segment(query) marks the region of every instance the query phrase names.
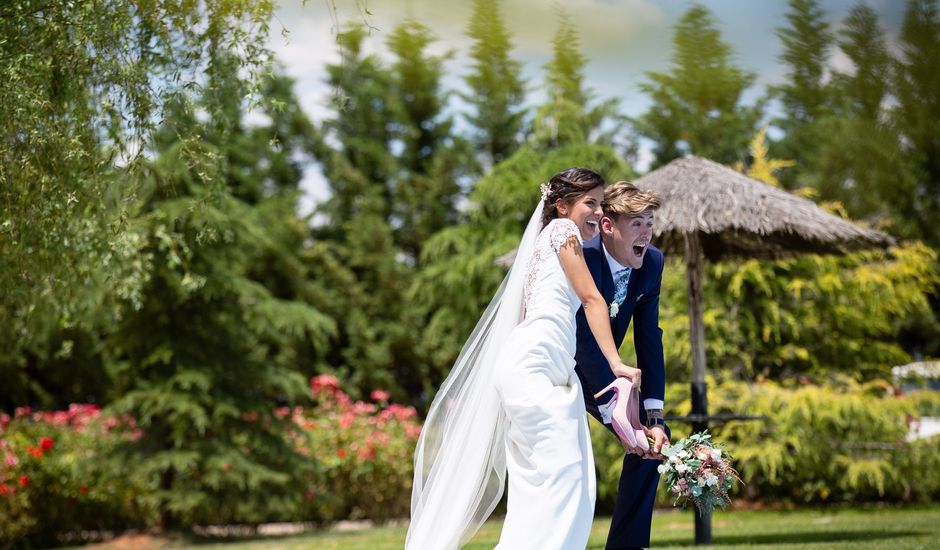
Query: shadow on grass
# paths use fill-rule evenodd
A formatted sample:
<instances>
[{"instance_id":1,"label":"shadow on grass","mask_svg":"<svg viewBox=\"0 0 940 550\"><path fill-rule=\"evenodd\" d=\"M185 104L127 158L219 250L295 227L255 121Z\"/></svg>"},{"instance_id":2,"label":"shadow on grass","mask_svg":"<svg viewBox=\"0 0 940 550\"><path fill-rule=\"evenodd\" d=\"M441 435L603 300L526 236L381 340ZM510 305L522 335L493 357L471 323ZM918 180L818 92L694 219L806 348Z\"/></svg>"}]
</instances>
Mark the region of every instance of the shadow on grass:
<instances>
[{"instance_id":1,"label":"shadow on grass","mask_svg":"<svg viewBox=\"0 0 940 550\"><path fill-rule=\"evenodd\" d=\"M904 531L866 531L837 532L799 532L729 535L722 535L714 537L713 544L720 545L767 545L790 544L830 543L860 541L869 541L924 536L930 534L926 532ZM688 537L676 538L658 539L654 541L656 546L694 546L694 541Z\"/></svg>"}]
</instances>

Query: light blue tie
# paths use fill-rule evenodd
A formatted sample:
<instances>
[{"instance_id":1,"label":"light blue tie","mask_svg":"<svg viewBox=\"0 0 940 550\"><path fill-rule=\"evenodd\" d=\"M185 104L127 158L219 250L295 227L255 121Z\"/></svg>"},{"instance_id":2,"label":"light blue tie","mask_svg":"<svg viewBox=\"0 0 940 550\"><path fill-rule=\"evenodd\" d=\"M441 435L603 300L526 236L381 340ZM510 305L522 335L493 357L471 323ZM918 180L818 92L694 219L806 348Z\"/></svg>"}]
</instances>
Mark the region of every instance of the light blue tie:
<instances>
[{"instance_id":1,"label":"light blue tie","mask_svg":"<svg viewBox=\"0 0 940 550\"><path fill-rule=\"evenodd\" d=\"M629 280L632 269L628 267L617 271L614 275L615 289L615 295L614 300L618 306L622 305L625 299Z\"/></svg>"}]
</instances>

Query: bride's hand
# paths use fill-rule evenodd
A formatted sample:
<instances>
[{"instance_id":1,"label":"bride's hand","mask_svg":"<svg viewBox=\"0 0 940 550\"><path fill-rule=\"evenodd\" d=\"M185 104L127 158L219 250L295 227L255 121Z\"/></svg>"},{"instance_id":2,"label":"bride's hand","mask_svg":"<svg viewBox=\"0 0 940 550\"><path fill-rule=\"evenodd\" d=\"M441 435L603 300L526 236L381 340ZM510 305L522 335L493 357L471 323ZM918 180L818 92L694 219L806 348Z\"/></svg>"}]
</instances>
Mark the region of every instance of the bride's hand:
<instances>
[{"instance_id":1,"label":"bride's hand","mask_svg":"<svg viewBox=\"0 0 940 550\"><path fill-rule=\"evenodd\" d=\"M613 366L613 373L618 377L626 377L632 382L637 389L640 389L641 383L641 371L640 369L628 366L622 363L618 363Z\"/></svg>"}]
</instances>

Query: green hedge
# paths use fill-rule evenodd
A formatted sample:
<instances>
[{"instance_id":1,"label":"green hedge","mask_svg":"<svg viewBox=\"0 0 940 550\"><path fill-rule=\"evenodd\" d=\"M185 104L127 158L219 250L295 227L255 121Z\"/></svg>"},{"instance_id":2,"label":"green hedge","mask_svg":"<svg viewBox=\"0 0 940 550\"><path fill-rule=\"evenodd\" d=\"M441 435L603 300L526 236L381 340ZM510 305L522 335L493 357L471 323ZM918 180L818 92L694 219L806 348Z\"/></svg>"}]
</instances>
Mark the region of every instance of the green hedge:
<instances>
[{"instance_id":1,"label":"green hedge","mask_svg":"<svg viewBox=\"0 0 940 550\"><path fill-rule=\"evenodd\" d=\"M934 415L940 408L940 392L923 391L897 396L886 383L863 385L848 382L834 387L803 385L790 388L773 383L712 382L709 387L709 412L767 416L765 421L736 421L716 425L710 430L716 442L724 444L733 456L744 483L737 486L733 494L736 499L795 504L808 503L876 501L925 502L940 499L940 436L908 442L909 422L923 415ZM599 474L598 510L612 510L623 453L619 445L605 429L592 421L592 434ZM676 415L691 413L687 384L673 384L667 390L668 413ZM673 440L690 434L690 426L672 422ZM668 506L672 500L661 485L657 503Z\"/></svg>"}]
</instances>

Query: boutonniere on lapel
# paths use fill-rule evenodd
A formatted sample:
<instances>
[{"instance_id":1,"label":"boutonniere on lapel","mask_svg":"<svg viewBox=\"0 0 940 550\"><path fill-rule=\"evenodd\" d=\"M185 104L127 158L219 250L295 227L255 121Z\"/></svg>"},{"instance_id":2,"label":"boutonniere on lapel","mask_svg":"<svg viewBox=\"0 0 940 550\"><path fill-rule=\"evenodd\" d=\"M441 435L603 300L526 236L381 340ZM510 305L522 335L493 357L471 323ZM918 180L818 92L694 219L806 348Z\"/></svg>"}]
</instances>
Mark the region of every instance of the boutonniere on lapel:
<instances>
[{"instance_id":1,"label":"boutonniere on lapel","mask_svg":"<svg viewBox=\"0 0 940 550\"><path fill-rule=\"evenodd\" d=\"M612 302L608 305L609 310L609 314L610 318L613 318L617 316L619 312L619 307L620 307L617 301L616 300Z\"/></svg>"}]
</instances>

